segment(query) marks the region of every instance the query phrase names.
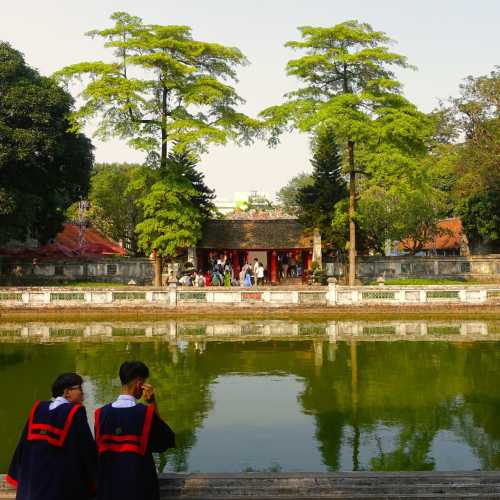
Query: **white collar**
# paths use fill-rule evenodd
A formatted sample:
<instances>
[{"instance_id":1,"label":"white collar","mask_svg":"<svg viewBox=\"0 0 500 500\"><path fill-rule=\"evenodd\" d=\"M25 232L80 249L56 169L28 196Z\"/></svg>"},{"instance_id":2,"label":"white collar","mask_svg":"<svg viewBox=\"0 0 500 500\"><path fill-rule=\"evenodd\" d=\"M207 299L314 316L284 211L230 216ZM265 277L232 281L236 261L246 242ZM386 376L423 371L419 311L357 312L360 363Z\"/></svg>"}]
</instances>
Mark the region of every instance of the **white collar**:
<instances>
[{"instance_id":1,"label":"white collar","mask_svg":"<svg viewBox=\"0 0 500 500\"><path fill-rule=\"evenodd\" d=\"M63 404L70 403L70 401L65 398L61 396L59 396L57 397L52 399L52 401L49 406L49 411L54 409L58 407Z\"/></svg>"},{"instance_id":2,"label":"white collar","mask_svg":"<svg viewBox=\"0 0 500 500\"><path fill-rule=\"evenodd\" d=\"M136 398L135 397L131 395L122 394L118 396L117 400L125 400L130 401L135 403L136 402Z\"/></svg>"},{"instance_id":3,"label":"white collar","mask_svg":"<svg viewBox=\"0 0 500 500\"><path fill-rule=\"evenodd\" d=\"M131 395L127 395L121 394L123 395L119 395L117 399L112 403L112 407L117 408L128 408L132 407L136 405L136 398Z\"/></svg>"}]
</instances>

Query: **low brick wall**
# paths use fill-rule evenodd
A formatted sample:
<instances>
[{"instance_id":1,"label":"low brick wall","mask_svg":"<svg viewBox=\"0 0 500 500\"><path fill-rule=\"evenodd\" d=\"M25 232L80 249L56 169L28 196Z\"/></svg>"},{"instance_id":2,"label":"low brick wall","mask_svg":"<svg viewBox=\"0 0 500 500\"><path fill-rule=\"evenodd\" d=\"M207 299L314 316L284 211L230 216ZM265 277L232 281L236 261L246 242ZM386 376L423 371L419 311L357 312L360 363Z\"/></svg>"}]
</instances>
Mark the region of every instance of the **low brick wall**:
<instances>
[{"instance_id":1,"label":"low brick wall","mask_svg":"<svg viewBox=\"0 0 500 500\"><path fill-rule=\"evenodd\" d=\"M221 307L255 307L274 308L282 306L291 307L320 307L382 305L413 306L417 305L456 304L491 304L500 303L500 285L442 286L368 286L348 287L332 284L328 285L294 290L279 287L262 289L172 287L156 289L152 288L108 289L34 288L0 288L0 309L5 308L115 308L124 307L128 309L136 307L144 308Z\"/></svg>"}]
</instances>

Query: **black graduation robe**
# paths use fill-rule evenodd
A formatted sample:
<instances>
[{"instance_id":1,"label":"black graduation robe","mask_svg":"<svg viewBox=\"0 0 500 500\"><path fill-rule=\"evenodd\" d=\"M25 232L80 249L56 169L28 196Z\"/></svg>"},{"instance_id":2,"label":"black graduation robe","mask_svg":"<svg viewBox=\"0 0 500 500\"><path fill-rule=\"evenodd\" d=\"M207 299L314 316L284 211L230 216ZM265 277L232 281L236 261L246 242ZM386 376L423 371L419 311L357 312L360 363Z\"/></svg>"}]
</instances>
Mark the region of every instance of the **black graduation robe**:
<instances>
[{"instance_id":1,"label":"black graduation robe","mask_svg":"<svg viewBox=\"0 0 500 500\"><path fill-rule=\"evenodd\" d=\"M49 412L50 401L41 402L37 401L32 409L11 462L6 481L17 489L16 498L22 500L87 500L95 494L97 458L96 446L88 423L85 408L80 404L64 403Z\"/></svg>"},{"instance_id":2,"label":"black graduation robe","mask_svg":"<svg viewBox=\"0 0 500 500\"><path fill-rule=\"evenodd\" d=\"M115 408L109 404L95 411L95 433L99 456L98 461L97 500L159 500L159 483L152 452L162 452L167 449L175 446L175 433L154 412L154 407L141 404L126 408Z\"/></svg>"}]
</instances>

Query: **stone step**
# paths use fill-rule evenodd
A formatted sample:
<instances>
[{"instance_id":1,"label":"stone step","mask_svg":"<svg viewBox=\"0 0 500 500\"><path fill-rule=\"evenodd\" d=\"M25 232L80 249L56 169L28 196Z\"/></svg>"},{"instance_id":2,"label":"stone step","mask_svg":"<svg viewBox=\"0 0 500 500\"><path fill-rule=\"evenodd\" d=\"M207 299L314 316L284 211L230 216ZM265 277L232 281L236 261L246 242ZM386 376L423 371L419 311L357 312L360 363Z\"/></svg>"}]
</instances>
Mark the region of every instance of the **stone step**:
<instances>
[{"instance_id":1,"label":"stone step","mask_svg":"<svg viewBox=\"0 0 500 500\"><path fill-rule=\"evenodd\" d=\"M371 499L394 498L500 498L500 473L370 473L278 474L219 474L163 475L161 482L162 499L179 498L186 500L194 500L223 498L227 500L240 500L246 498L258 498L263 500L286 499L337 499L362 498Z\"/></svg>"},{"instance_id":2,"label":"stone step","mask_svg":"<svg viewBox=\"0 0 500 500\"><path fill-rule=\"evenodd\" d=\"M500 499L500 472L426 472L378 473L368 472L348 473L291 473L185 474L164 474L160 476L161 499L204 500L240 500L252 498L261 500L348 499L366 500L431 498L436 499ZM10 500L15 498L15 492L0 481L0 500Z\"/></svg>"}]
</instances>

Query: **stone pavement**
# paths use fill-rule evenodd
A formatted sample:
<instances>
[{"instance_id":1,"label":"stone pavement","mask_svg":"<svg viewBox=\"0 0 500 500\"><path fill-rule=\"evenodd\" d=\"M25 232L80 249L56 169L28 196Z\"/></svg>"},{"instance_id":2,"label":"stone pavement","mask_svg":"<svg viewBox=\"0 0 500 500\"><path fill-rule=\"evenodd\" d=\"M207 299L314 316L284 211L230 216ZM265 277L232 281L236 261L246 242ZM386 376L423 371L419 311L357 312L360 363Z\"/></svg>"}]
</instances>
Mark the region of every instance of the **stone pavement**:
<instances>
[{"instance_id":1,"label":"stone pavement","mask_svg":"<svg viewBox=\"0 0 500 500\"><path fill-rule=\"evenodd\" d=\"M161 479L161 500L180 498L187 500L209 500L213 499L238 500L251 498L264 500L285 499L289 500L310 499L425 499L429 498L440 499L500 499L500 472L342 472L338 473L224 473L162 474ZM13 492L0 488L0 500L14 499Z\"/></svg>"}]
</instances>

